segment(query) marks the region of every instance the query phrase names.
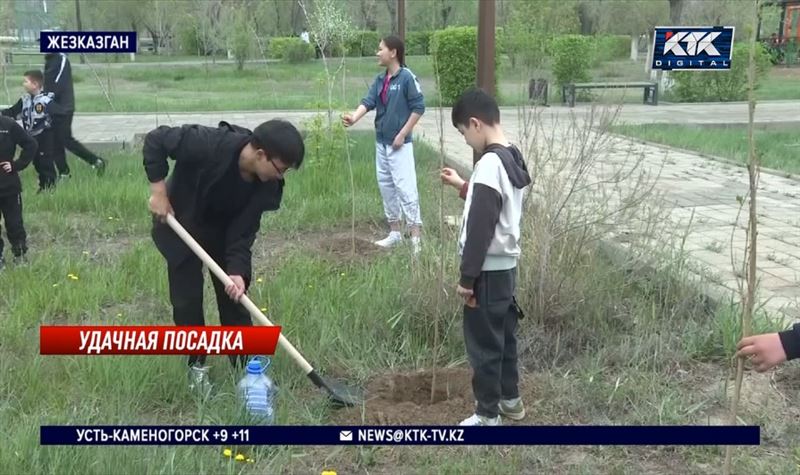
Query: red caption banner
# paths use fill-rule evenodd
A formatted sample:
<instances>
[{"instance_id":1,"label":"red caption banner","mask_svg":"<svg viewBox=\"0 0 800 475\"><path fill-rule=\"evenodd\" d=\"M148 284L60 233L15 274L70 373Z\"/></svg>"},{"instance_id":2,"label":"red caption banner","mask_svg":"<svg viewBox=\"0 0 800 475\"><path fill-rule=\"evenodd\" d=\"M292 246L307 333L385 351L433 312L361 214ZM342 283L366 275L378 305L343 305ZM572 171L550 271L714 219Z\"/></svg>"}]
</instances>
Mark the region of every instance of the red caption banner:
<instances>
[{"instance_id":1,"label":"red caption banner","mask_svg":"<svg viewBox=\"0 0 800 475\"><path fill-rule=\"evenodd\" d=\"M198 326L40 326L40 355L118 355L122 354L143 355L196 354L219 355L273 355L280 335L281 326L220 326L214 327Z\"/></svg>"}]
</instances>

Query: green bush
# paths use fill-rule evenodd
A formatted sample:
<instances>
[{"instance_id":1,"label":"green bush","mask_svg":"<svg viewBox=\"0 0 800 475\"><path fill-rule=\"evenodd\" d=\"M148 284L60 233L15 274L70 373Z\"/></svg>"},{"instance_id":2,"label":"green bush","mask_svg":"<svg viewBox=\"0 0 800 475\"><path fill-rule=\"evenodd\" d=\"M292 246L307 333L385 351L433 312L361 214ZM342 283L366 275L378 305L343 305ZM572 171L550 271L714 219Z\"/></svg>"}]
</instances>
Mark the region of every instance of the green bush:
<instances>
[{"instance_id":1,"label":"green bush","mask_svg":"<svg viewBox=\"0 0 800 475\"><path fill-rule=\"evenodd\" d=\"M354 33L352 37L346 42L346 52L347 56L359 57L366 56L374 56L377 50L382 37L376 31L360 31Z\"/></svg>"},{"instance_id":2,"label":"green bush","mask_svg":"<svg viewBox=\"0 0 800 475\"><path fill-rule=\"evenodd\" d=\"M592 59L593 66L596 66L603 62L628 59L630 56L630 47L631 41L630 36L624 35L604 35L595 37L593 42L594 48Z\"/></svg>"},{"instance_id":3,"label":"green bush","mask_svg":"<svg viewBox=\"0 0 800 475\"><path fill-rule=\"evenodd\" d=\"M452 105L465 90L476 85L477 69L477 27L452 27L434 32L431 43L431 52L433 56L434 72L439 74L439 89L443 105ZM496 53L495 58L495 71L497 75L497 66L499 62ZM495 86L499 83L499 79L496 75ZM498 90L494 89L495 96Z\"/></svg>"},{"instance_id":4,"label":"green bush","mask_svg":"<svg viewBox=\"0 0 800 475\"><path fill-rule=\"evenodd\" d=\"M188 19L190 20L181 21L176 29L176 33L178 45L181 51L185 54L195 55L202 54L200 41L197 35L196 25L194 20Z\"/></svg>"},{"instance_id":5,"label":"green bush","mask_svg":"<svg viewBox=\"0 0 800 475\"><path fill-rule=\"evenodd\" d=\"M269 40L268 51L268 57L275 59L281 59L293 63L297 63L310 60L314 57L314 49L313 45L306 43L299 38L293 37L274 37Z\"/></svg>"},{"instance_id":6,"label":"green bush","mask_svg":"<svg viewBox=\"0 0 800 475\"><path fill-rule=\"evenodd\" d=\"M674 83L671 94L680 102L695 102L716 101L725 102L747 100L747 72L749 60L749 45L743 43L734 45L731 63L731 69L727 71L677 71L670 73ZM771 66L769 55L763 45L756 44L756 88L760 78L766 74Z\"/></svg>"},{"instance_id":7,"label":"green bush","mask_svg":"<svg viewBox=\"0 0 800 475\"><path fill-rule=\"evenodd\" d=\"M405 48L406 46L406 55L426 55L430 54L430 44L433 33L432 31L417 31L415 32L411 32L406 35Z\"/></svg>"},{"instance_id":8,"label":"green bush","mask_svg":"<svg viewBox=\"0 0 800 475\"><path fill-rule=\"evenodd\" d=\"M592 51L591 38L578 35L564 35L554 39L551 46L553 62L552 64L554 77L557 84L562 85L572 82L584 82L589 80L589 70Z\"/></svg>"}]
</instances>

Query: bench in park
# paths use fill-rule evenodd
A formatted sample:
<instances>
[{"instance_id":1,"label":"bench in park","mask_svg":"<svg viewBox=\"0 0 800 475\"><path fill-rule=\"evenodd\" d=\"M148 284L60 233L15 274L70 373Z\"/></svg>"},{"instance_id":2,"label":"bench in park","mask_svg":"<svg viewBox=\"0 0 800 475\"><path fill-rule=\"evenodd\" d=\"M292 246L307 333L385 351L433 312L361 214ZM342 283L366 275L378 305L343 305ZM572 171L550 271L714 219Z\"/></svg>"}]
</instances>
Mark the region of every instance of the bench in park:
<instances>
[{"instance_id":1,"label":"bench in park","mask_svg":"<svg viewBox=\"0 0 800 475\"><path fill-rule=\"evenodd\" d=\"M562 98L564 103L568 103L571 108L575 106L576 90L581 89L597 89L620 88L644 88L643 101L644 104L658 105L658 86L656 82L642 81L635 81L633 82L592 83L575 83L565 84L562 88Z\"/></svg>"}]
</instances>

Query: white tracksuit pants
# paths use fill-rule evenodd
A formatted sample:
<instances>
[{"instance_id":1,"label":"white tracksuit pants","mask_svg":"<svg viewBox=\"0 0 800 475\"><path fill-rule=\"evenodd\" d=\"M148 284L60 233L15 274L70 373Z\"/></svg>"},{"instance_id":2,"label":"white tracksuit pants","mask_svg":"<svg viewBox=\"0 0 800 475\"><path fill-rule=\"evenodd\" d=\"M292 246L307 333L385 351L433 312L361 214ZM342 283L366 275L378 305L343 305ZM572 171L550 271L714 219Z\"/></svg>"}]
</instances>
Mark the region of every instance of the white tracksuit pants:
<instances>
[{"instance_id":1,"label":"white tracksuit pants","mask_svg":"<svg viewBox=\"0 0 800 475\"><path fill-rule=\"evenodd\" d=\"M420 211L413 147L413 143L406 143L399 150L394 150L391 145L376 143L376 161L377 179L383 202L385 215L389 223L399 222L403 216L408 226L422 226Z\"/></svg>"}]
</instances>

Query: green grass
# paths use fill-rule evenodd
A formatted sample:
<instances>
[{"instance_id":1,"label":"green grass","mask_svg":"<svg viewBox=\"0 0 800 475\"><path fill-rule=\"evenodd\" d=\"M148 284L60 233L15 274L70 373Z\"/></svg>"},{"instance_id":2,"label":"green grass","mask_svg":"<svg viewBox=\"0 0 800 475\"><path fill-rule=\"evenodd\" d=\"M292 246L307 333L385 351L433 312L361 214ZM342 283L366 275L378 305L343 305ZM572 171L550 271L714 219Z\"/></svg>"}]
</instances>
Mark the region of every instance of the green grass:
<instances>
[{"instance_id":1,"label":"green grass","mask_svg":"<svg viewBox=\"0 0 800 475\"><path fill-rule=\"evenodd\" d=\"M234 64L215 64L211 59L192 56L167 56L141 55L140 65L125 66L127 59L121 57L116 63L113 57L90 57L95 72L73 59L73 71L78 112L171 112L290 109L316 109L327 105L327 83L322 60L317 60L296 65L285 63L247 64L243 71L237 71ZM374 58L346 58L343 69L334 79L332 98L335 107L343 109L355 108L380 70ZM527 104L528 83L531 78L547 78L550 82L550 103L560 104L560 92L548 67L536 72L520 65L513 67L504 57L498 71L500 105L510 106ZM797 76L782 70L773 70L758 91L759 99L800 99L800 89L796 87ZM603 63L589 71L594 81L646 80L642 62L623 61ZM440 102L430 55L407 57L407 64L420 80L428 107L438 106ZM0 91L0 102L13 103L22 92L20 84L22 72L33 67L42 67L40 57L21 57L6 72L5 84L9 91L8 98ZM593 91L592 100L608 103L641 103L640 90ZM329 63L332 73L340 67L341 58L330 58ZM158 62L193 61L195 65L158 65ZM108 93L114 108L109 104L103 89Z\"/></svg>"},{"instance_id":2,"label":"green grass","mask_svg":"<svg viewBox=\"0 0 800 475\"><path fill-rule=\"evenodd\" d=\"M34 195L34 173L25 171L25 218L30 238L30 264L0 272L0 424L5 429L0 461L3 473L318 473L326 467L344 473L454 473L632 473L705 472L720 465L723 453L718 447L636 448L606 447L508 447L486 448L422 447L245 447L256 463L240 465L221 456L222 447L102 447L38 446L39 424L241 424L232 387L239 376L230 374L226 357L210 357L216 390L208 402L196 402L186 391L183 358L164 356L39 356L36 342L39 324L171 324L164 263L149 239L146 180L137 154L112 154L106 176L100 180L74 159L74 178L49 195ZM360 383L390 371L428 367L432 359L432 321L440 319L445 336L439 363L464 362L458 302L451 291L437 311L439 252L437 153L420 143L416 155L427 247L413 265L407 248L369 257L333 257L320 251L327 230L346 237L350 227L350 189L346 161L310 156L306 167L289 175L282 209L264 218L254 252L254 283L249 295L284 327L285 334L317 367ZM523 383L530 424L704 424L728 404L719 389L725 380L737 329L734 312L724 309L712 314L701 312L677 276L664 274L655 282L639 282L599 257L589 255L573 278L585 299L573 303L570 314L529 315L521 324ZM769 437L762 446L739 450L734 465L740 473L791 473L798 458L791 453L800 434L791 420L798 402L796 393L784 390L786 403L764 386L764 400L780 405L742 407L742 418L762 424ZM278 353L270 373L281 388L277 417L280 424L328 424L334 415L286 356ZM370 134L352 134L358 237L371 238L384 233ZM445 286L450 291L458 276L453 228L444 232ZM218 322L209 282L205 291L208 323ZM534 282L520 278L520 299L533 300ZM447 189L445 214L459 213L461 202Z\"/></svg>"},{"instance_id":3,"label":"green grass","mask_svg":"<svg viewBox=\"0 0 800 475\"><path fill-rule=\"evenodd\" d=\"M689 126L665 124L648 124L646 125L620 125L614 127L614 131L625 135L676 147L705 153L729 159L744 165L748 159L748 145L747 130L745 126L729 126L722 128ZM795 131L778 127L771 127L766 130L759 128L755 130L756 148L760 155L762 166L790 173L800 173L800 139Z\"/></svg>"}]
</instances>

